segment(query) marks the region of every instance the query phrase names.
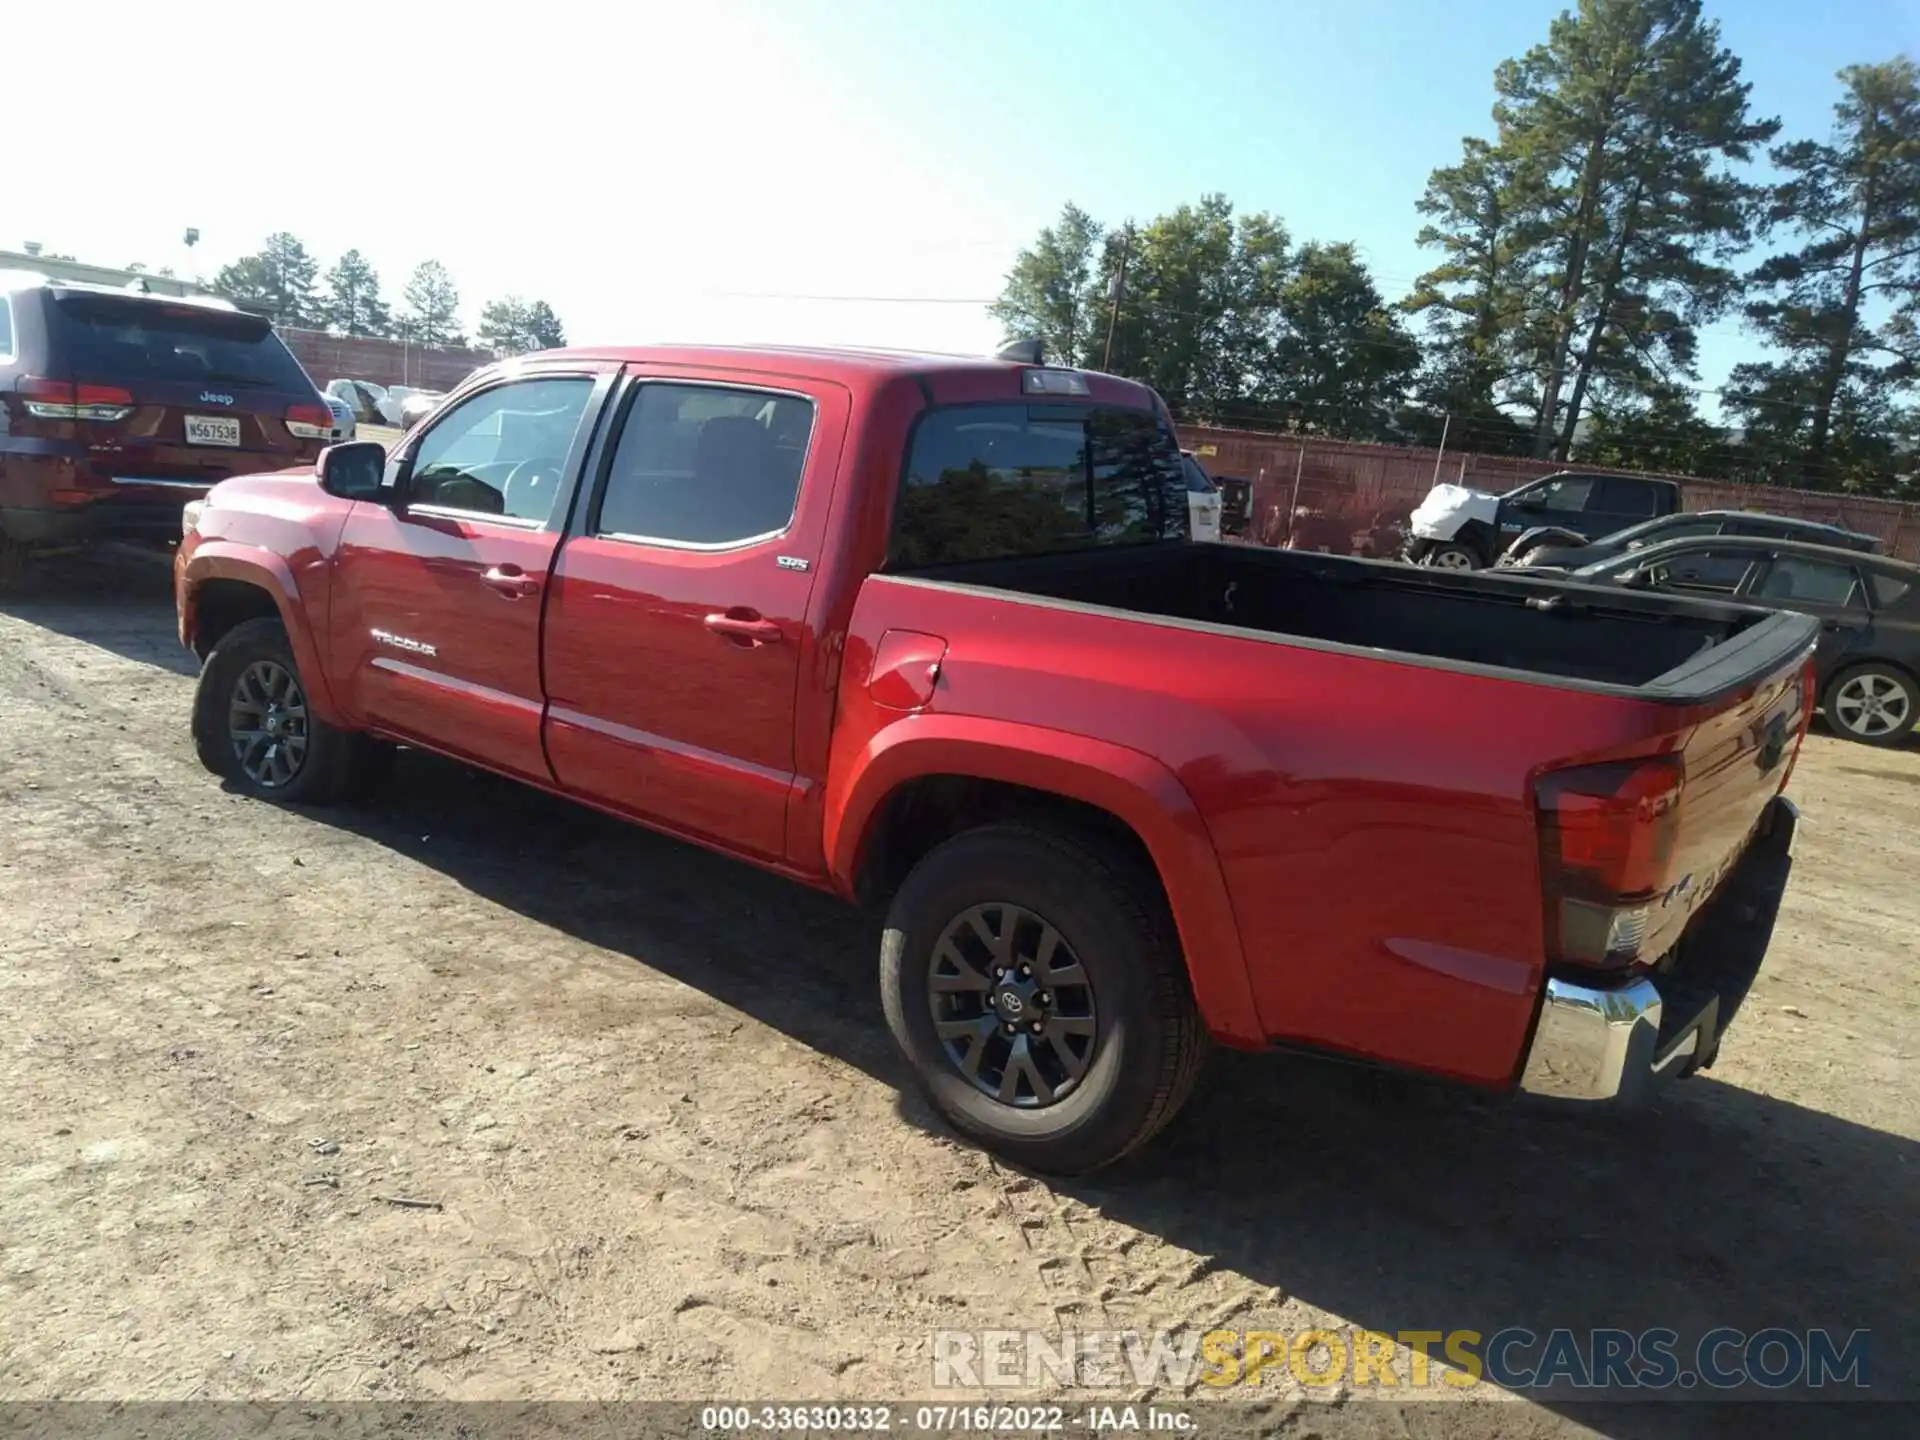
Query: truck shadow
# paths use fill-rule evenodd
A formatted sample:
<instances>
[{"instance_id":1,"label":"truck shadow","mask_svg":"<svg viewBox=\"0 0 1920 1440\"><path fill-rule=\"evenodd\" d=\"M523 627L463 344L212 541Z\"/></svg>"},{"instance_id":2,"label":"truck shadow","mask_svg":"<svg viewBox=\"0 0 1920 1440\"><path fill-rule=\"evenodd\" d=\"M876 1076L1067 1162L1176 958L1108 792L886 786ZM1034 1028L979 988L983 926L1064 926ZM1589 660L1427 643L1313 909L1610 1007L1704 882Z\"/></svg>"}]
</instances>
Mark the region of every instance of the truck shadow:
<instances>
[{"instance_id":1,"label":"truck shadow","mask_svg":"<svg viewBox=\"0 0 1920 1440\"><path fill-rule=\"evenodd\" d=\"M189 677L198 673L198 661L177 640L169 553L160 550L140 551L127 547L113 547L38 560L31 566L22 590L0 600L1 613L135 661Z\"/></svg>"},{"instance_id":2,"label":"truck shadow","mask_svg":"<svg viewBox=\"0 0 1920 1440\"><path fill-rule=\"evenodd\" d=\"M1205 1305L1205 1274L1226 1270L1379 1332L1671 1327L1688 1347L1714 1326L1869 1329L1873 1392L1912 1392L1908 1361L1920 1315L1920 1144L1702 1076L1638 1116L1601 1120L1542 1115L1439 1085L1293 1057L1220 1055L1176 1126L1136 1158L1095 1177L1048 1184L1116 1220L1208 1258L1200 1273L1141 1303L1142 1324L1182 1325ZM939 1125L910 1088L879 1014L874 977L878 921L776 878L537 793L430 757L404 754L384 800L315 816L430 864L485 898L683 982L902 1091L901 1114L929 1130ZM1607 1436L1803 1433L1814 1414L1804 1404L1741 1408L1739 1421L1716 1405L1551 1405ZM1891 1421L1898 1406L1849 1407Z\"/></svg>"}]
</instances>

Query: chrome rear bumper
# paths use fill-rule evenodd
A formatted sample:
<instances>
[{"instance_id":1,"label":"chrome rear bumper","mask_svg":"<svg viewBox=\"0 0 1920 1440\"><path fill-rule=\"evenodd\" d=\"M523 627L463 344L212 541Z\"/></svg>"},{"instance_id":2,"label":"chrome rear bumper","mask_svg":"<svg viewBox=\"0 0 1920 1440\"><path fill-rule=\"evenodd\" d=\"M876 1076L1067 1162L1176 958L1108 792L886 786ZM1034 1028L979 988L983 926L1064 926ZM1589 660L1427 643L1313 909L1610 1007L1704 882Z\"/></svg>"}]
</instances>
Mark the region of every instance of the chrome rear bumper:
<instances>
[{"instance_id":1,"label":"chrome rear bumper","mask_svg":"<svg viewBox=\"0 0 1920 1440\"><path fill-rule=\"evenodd\" d=\"M1612 984L1555 978L1548 981L1518 1087L1524 1092L1555 1099L1628 1104L1643 1098L1655 1083L1711 1066L1722 1035L1743 1001L1764 959L1791 866L1791 848L1799 810L1782 795L1772 801L1759 833L1722 888L1690 926L1669 968Z\"/></svg>"}]
</instances>

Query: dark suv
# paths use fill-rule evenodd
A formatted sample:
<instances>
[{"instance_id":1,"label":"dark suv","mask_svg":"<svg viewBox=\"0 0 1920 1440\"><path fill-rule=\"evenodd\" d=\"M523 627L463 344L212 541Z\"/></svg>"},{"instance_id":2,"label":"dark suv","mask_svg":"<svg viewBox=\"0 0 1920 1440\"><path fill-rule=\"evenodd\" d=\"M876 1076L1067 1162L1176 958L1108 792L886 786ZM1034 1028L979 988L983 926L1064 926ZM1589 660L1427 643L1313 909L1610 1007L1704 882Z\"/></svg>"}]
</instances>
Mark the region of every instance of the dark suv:
<instances>
[{"instance_id":1,"label":"dark suv","mask_svg":"<svg viewBox=\"0 0 1920 1440\"><path fill-rule=\"evenodd\" d=\"M308 464L328 442L334 422L318 391L267 320L211 298L161 297L28 275L0 275L0 589L19 579L31 549L100 537L179 537L182 506L228 476Z\"/></svg>"}]
</instances>

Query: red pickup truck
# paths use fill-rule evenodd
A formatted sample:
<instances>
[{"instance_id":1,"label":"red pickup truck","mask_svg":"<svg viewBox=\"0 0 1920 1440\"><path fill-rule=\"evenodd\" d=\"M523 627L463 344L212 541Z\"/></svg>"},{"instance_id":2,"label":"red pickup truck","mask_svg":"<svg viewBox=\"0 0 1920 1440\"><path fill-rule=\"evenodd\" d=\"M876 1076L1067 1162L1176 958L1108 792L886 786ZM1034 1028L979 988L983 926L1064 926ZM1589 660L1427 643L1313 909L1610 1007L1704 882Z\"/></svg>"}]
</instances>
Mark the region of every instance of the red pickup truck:
<instances>
[{"instance_id":1,"label":"red pickup truck","mask_svg":"<svg viewBox=\"0 0 1920 1440\"><path fill-rule=\"evenodd\" d=\"M974 1140L1040 1170L1079 1171L1122 1156L1167 1122L1185 1098L1207 1045L1304 1048L1500 1089L1612 1102L1709 1063L1764 954L1788 871L1796 812L1782 794L1809 715L1812 619L1550 579L1450 572L1190 540L1182 458L1164 406L1148 388L1108 376L999 360L811 350L706 348L556 351L479 372L397 446L336 445L313 468L230 480L188 510L175 573L181 637L204 661L191 727L200 757L238 790L294 802L335 800L373 781L395 743L430 748L886 910L878 964L885 1018L935 1107Z\"/></svg>"}]
</instances>

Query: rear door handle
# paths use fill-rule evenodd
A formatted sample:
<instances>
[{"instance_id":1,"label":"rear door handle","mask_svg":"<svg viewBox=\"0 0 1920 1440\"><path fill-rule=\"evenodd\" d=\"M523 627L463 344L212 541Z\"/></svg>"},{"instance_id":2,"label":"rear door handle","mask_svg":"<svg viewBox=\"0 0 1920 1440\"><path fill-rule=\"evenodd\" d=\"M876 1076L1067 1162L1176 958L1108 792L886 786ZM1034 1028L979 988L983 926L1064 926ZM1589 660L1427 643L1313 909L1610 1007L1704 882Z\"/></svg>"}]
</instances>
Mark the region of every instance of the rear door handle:
<instances>
[{"instance_id":1,"label":"rear door handle","mask_svg":"<svg viewBox=\"0 0 1920 1440\"><path fill-rule=\"evenodd\" d=\"M528 575L518 566L508 564L491 567L482 573L483 582L510 598L536 595L540 588L539 581Z\"/></svg>"},{"instance_id":2,"label":"rear door handle","mask_svg":"<svg viewBox=\"0 0 1920 1440\"><path fill-rule=\"evenodd\" d=\"M781 627L775 622L749 611L744 613L718 612L707 615L704 622L707 628L716 633L753 644L777 643L784 637Z\"/></svg>"}]
</instances>

